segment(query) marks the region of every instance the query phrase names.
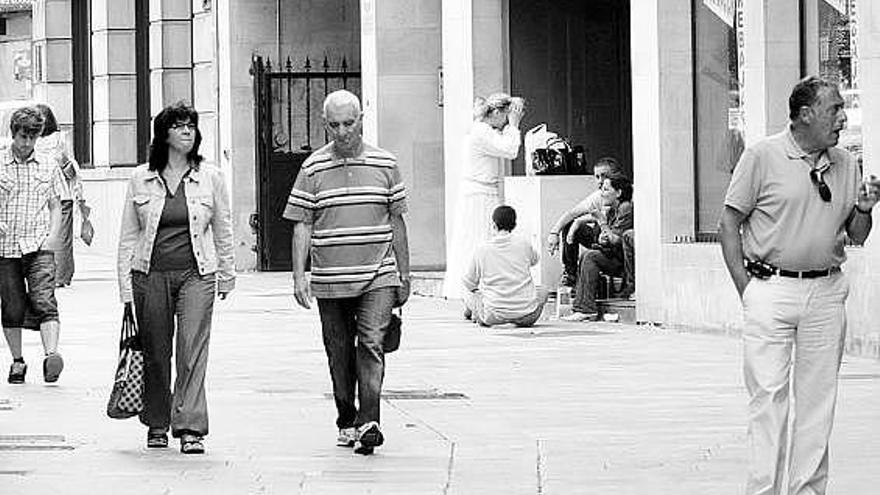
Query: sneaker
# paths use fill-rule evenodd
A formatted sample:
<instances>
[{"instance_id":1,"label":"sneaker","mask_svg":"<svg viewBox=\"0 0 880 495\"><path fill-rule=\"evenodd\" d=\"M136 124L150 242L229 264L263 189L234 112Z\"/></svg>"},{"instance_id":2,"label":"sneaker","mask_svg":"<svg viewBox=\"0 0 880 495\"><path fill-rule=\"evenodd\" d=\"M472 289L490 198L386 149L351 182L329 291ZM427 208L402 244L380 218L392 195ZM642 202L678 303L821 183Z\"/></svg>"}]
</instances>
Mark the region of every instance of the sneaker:
<instances>
[{"instance_id":1,"label":"sneaker","mask_svg":"<svg viewBox=\"0 0 880 495\"><path fill-rule=\"evenodd\" d=\"M469 321L473 319L473 314L471 309L468 308L464 310L463 315L465 320L469 320Z\"/></svg>"},{"instance_id":2,"label":"sneaker","mask_svg":"<svg viewBox=\"0 0 880 495\"><path fill-rule=\"evenodd\" d=\"M564 321L574 322L589 321L598 321L599 317L598 313L590 313L574 312L569 315L559 318Z\"/></svg>"},{"instance_id":3,"label":"sneaker","mask_svg":"<svg viewBox=\"0 0 880 495\"><path fill-rule=\"evenodd\" d=\"M8 383L13 384L23 384L25 381L25 377L27 369L27 365L23 362L13 362L10 368L8 379Z\"/></svg>"},{"instance_id":4,"label":"sneaker","mask_svg":"<svg viewBox=\"0 0 880 495\"><path fill-rule=\"evenodd\" d=\"M384 442L384 437L380 430L377 422L371 421L358 428L358 438L354 445L354 452L359 454L366 455L372 454L375 447L381 446Z\"/></svg>"},{"instance_id":5,"label":"sneaker","mask_svg":"<svg viewBox=\"0 0 880 495\"><path fill-rule=\"evenodd\" d=\"M52 383L57 381L64 366L64 363L61 355L57 353L51 353L46 356L43 363L44 380L48 383Z\"/></svg>"},{"instance_id":6,"label":"sneaker","mask_svg":"<svg viewBox=\"0 0 880 495\"><path fill-rule=\"evenodd\" d=\"M357 439L357 429L353 427L349 427L345 428L340 428L338 432L337 442L336 445L340 447L345 447L350 448L354 446Z\"/></svg>"}]
</instances>

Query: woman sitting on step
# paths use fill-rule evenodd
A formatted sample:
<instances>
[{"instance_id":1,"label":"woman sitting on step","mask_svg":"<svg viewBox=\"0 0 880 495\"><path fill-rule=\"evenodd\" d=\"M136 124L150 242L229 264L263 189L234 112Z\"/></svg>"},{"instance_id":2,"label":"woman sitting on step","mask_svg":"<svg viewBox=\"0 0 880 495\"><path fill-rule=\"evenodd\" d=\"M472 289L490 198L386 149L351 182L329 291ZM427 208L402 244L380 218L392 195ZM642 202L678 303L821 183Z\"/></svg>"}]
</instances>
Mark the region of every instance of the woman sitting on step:
<instances>
[{"instance_id":1,"label":"woman sitting on step","mask_svg":"<svg viewBox=\"0 0 880 495\"><path fill-rule=\"evenodd\" d=\"M634 257L632 183L627 177L619 174L607 177L602 184L603 199L608 209L606 216L606 224L602 225L596 244L581 254L579 259L577 283L572 307L573 313L561 319L568 321L596 321L599 317L596 294L601 273L616 276L624 276L624 285L618 296L628 298L634 293Z\"/></svg>"}]
</instances>

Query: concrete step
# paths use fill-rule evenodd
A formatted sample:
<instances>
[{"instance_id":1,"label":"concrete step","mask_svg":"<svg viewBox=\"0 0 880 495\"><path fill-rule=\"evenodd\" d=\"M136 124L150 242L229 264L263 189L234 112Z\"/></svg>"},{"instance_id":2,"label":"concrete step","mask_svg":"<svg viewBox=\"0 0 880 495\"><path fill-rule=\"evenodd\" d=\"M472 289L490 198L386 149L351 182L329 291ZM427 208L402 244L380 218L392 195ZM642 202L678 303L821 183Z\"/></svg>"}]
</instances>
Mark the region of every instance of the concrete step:
<instances>
[{"instance_id":1,"label":"concrete step","mask_svg":"<svg viewBox=\"0 0 880 495\"><path fill-rule=\"evenodd\" d=\"M610 298L608 299L601 299L597 301L599 306L600 315L607 321L614 318L612 315L617 315L617 322L633 324L636 323L636 314L635 301L627 299Z\"/></svg>"}]
</instances>

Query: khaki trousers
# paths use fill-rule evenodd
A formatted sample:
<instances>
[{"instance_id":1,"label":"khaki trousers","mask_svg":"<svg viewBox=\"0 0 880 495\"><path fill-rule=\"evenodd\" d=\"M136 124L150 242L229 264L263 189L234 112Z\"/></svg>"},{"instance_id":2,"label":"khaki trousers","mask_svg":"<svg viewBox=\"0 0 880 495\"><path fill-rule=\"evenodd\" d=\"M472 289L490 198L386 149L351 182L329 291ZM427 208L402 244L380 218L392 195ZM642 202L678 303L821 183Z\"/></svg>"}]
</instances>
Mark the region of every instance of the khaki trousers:
<instances>
[{"instance_id":1,"label":"khaki trousers","mask_svg":"<svg viewBox=\"0 0 880 495\"><path fill-rule=\"evenodd\" d=\"M786 278L775 276L765 280L751 279L743 294L745 324L743 332L744 376L750 399L748 415L748 476L746 493L750 495L770 495L785 494L802 495L825 494L828 477L828 443L832 428L837 392L837 382L846 328L844 304L849 292L848 281L843 273L839 272L826 277L807 279Z\"/></svg>"}]
</instances>

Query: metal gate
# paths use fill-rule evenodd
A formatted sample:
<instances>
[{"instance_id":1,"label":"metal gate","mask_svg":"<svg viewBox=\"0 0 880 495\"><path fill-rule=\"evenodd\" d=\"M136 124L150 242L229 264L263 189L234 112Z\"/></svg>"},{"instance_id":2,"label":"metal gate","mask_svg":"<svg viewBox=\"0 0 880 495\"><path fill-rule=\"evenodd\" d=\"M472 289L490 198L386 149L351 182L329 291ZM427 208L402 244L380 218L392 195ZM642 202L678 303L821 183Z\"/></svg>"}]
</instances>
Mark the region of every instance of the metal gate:
<instances>
[{"instance_id":1,"label":"metal gate","mask_svg":"<svg viewBox=\"0 0 880 495\"><path fill-rule=\"evenodd\" d=\"M264 271L289 271L292 267L291 242L293 225L282 217L290 190L303 162L312 151L328 142L322 119L322 107L324 96L338 89L347 89L360 96L360 71L348 71L347 60L342 57L338 69L332 70L327 56L315 71L308 57L301 69L295 69L289 57L283 65L273 66L270 60L256 55L252 59L251 73L253 77L255 109L257 212L251 216L251 226L257 237L256 247L259 257L259 270Z\"/></svg>"}]
</instances>

